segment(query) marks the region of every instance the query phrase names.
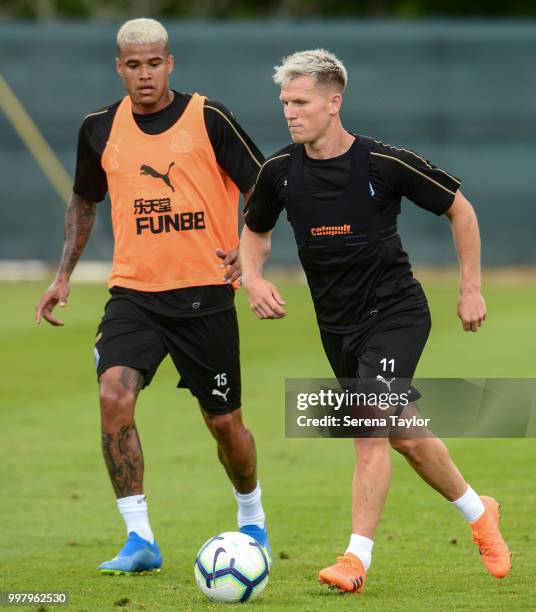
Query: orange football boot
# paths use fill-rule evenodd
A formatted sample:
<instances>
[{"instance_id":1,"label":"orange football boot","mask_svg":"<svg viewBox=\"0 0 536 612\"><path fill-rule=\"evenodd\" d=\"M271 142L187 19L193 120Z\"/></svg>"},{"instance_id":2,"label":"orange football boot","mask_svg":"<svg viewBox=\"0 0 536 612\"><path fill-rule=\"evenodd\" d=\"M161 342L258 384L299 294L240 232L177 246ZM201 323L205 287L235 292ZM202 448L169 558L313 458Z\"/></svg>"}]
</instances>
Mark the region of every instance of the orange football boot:
<instances>
[{"instance_id":1,"label":"orange football boot","mask_svg":"<svg viewBox=\"0 0 536 612\"><path fill-rule=\"evenodd\" d=\"M366 572L360 559L352 553L347 552L342 556L337 557L337 562L332 566L322 569L319 573L319 578L320 582L337 588L342 592L353 593L360 593L364 586L366 578Z\"/></svg>"},{"instance_id":2,"label":"orange football boot","mask_svg":"<svg viewBox=\"0 0 536 612\"><path fill-rule=\"evenodd\" d=\"M499 505L493 498L486 496L480 496L485 508L484 514L478 519L471 523L472 535L472 542L478 546L483 562L490 573L497 578L503 578L507 576L511 568L511 553L500 532L499 527Z\"/></svg>"}]
</instances>

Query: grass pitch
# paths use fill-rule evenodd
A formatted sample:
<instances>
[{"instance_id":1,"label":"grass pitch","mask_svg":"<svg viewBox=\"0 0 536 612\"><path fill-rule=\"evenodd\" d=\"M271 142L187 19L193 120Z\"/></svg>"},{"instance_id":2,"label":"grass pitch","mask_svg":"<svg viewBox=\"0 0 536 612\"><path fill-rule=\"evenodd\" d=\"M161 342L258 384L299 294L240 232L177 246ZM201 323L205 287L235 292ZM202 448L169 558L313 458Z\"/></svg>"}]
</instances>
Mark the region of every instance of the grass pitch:
<instances>
[{"instance_id":1,"label":"grass pitch","mask_svg":"<svg viewBox=\"0 0 536 612\"><path fill-rule=\"evenodd\" d=\"M71 610L197 610L221 608L205 599L196 586L193 573L195 554L205 539L221 531L235 529L235 501L191 394L174 389L178 378L169 360L162 365L150 388L140 395L137 418L146 460L146 486L152 524L166 561L161 575L142 577L108 577L97 574L96 565L116 554L126 537L101 457L97 394L92 351L94 334L107 294L103 286L74 286L62 330L33 324L33 308L45 285L41 284L0 284L3 297L0 428L2 433L0 471L1 567L0 590L69 591ZM535 440L447 440L455 461L475 490L495 496L502 504L502 529L514 554L512 575L500 582L487 574L470 539L470 530L451 506L426 486L398 456L394 456L393 484L376 539L373 564L363 595L344 597L317 584L316 573L345 549L350 531L350 484L354 461L350 440L285 440L284 435L283 393L285 377L330 377L331 373L320 343L306 286L281 283L280 288L286 300L289 316L283 321L257 321L249 311L243 291L238 294L243 364L243 401L246 420L257 438L259 466L275 561L269 585L260 600L247 605L262 610L366 609L371 610L534 609L533 578L536 556L535 480L536 448ZM486 294L490 315L479 334L464 334L456 317L456 289L453 284L425 283L435 324L417 375L440 377L534 377L534 308L536 288L523 285L488 285Z\"/></svg>"}]
</instances>

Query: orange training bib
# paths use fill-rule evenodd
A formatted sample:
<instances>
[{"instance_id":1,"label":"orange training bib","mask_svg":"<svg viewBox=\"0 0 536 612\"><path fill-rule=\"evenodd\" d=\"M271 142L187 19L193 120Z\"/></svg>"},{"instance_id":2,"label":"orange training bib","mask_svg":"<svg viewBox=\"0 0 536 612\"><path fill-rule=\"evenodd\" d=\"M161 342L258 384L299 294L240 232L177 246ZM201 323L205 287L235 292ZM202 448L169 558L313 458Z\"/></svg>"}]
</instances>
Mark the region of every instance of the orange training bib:
<instances>
[{"instance_id":1,"label":"orange training bib","mask_svg":"<svg viewBox=\"0 0 536 612\"><path fill-rule=\"evenodd\" d=\"M138 127L132 113L131 100L127 95L118 107L109 138L102 156L102 166L106 173L112 208L112 220L115 243L112 269L108 284L146 291L162 291L192 286L224 284L221 263L215 252L217 248L232 249L238 246L238 230L237 225L239 189L218 165L204 122L204 97L194 94L181 117L169 130L157 135L146 134Z\"/></svg>"}]
</instances>

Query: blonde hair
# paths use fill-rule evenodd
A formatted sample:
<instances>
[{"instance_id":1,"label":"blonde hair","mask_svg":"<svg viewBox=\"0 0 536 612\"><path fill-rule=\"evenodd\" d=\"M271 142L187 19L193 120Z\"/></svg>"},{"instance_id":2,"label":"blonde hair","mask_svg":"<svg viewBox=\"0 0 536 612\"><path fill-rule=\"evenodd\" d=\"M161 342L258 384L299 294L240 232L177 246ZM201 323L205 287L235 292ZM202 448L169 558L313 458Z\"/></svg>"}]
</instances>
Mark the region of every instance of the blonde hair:
<instances>
[{"instance_id":1,"label":"blonde hair","mask_svg":"<svg viewBox=\"0 0 536 612\"><path fill-rule=\"evenodd\" d=\"M276 84L284 87L292 80L300 76L311 76L320 84L333 84L339 87L342 93L345 89L348 79L347 70L341 61L332 53L324 49L315 49L296 52L283 58L280 66L275 66L274 69L273 79Z\"/></svg>"},{"instance_id":2,"label":"blonde hair","mask_svg":"<svg viewBox=\"0 0 536 612\"><path fill-rule=\"evenodd\" d=\"M146 18L139 18L127 21L122 25L117 34L116 42L119 49L126 44L149 44L162 41L167 48L168 39L168 35L166 30L162 24L154 19Z\"/></svg>"}]
</instances>

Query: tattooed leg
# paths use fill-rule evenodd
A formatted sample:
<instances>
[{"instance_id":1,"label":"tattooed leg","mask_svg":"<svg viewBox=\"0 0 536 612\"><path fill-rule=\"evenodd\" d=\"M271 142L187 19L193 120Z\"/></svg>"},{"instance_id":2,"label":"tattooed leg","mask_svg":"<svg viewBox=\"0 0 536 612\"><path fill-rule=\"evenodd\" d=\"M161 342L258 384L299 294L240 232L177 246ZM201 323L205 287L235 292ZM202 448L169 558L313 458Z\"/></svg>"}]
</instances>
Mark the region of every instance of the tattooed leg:
<instances>
[{"instance_id":1,"label":"tattooed leg","mask_svg":"<svg viewBox=\"0 0 536 612\"><path fill-rule=\"evenodd\" d=\"M129 392L134 396L135 401L143 385L143 376L140 371L127 367L119 367L119 381L125 390Z\"/></svg>"},{"instance_id":2,"label":"tattooed leg","mask_svg":"<svg viewBox=\"0 0 536 612\"><path fill-rule=\"evenodd\" d=\"M125 426L116 434L102 432L102 448L111 481L117 498L139 494L143 492L143 472L144 466L142 449L136 427L133 423L131 427Z\"/></svg>"},{"instance_id":3,"label":"tattooed leg","mask_svg":"<svg viewBox=\"0 0 536 612\"><path fill-rule=\"evenodd\" d=\"M143 384L143 377L141 373L134 369L122 366L108 368L100 377L100 394L103 455L116 496L120 498L143 493L143 478L144 464L142 448L134 420L134 413L137 396Z\"/></svg>"}]
</instances>

